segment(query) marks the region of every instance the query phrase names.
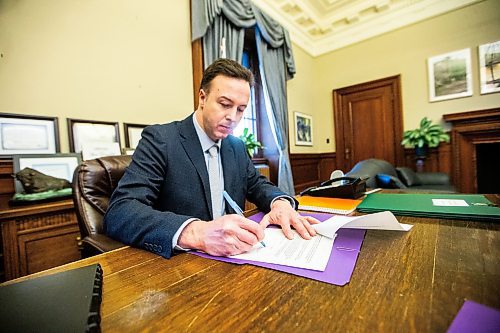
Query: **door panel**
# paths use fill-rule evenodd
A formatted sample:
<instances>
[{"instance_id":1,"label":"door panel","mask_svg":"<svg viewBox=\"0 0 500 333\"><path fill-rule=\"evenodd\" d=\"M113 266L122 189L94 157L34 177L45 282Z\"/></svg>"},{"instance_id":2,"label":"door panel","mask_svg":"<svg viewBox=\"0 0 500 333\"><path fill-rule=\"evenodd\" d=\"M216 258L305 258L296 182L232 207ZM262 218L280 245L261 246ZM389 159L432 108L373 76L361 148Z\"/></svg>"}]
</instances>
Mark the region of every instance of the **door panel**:
<instances>
[{"instance_id":1,"label":"door panel","mask_svg":"<svg viewBox=\"0 0 500 333\"><path fill-rule=\"evenodd\" d=\"M337 166L345 171L350 170L354 164L364 159L373 158L383 159L395 165L402 164L403 150L400 144L402 133L402 121L400 105L399 76L395 77L361 84L336 90L333 91L335 107L334 111L336 135L337 159Z\"/></svg>"}]
</instances>

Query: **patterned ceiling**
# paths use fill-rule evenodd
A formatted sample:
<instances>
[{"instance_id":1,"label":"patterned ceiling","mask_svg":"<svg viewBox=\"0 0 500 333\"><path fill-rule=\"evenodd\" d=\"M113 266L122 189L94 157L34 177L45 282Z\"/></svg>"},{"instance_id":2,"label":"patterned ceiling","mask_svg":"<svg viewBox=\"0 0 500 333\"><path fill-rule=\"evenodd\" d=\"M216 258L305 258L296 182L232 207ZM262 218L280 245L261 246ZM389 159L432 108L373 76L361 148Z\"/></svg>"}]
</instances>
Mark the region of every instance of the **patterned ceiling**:
<instances>
[{"instance_id":1,"label":"patterned ceiling","mask_svg":"<svg viewBox=\"0 0 500 333\"><path fill-rule=\"evenodd\" d=\"M478 2L483 0L253 0L253 3L262 9L282 24L290 33L292 41L313 56L317 56L414 23Z\"/></svg>"}]
</instances>

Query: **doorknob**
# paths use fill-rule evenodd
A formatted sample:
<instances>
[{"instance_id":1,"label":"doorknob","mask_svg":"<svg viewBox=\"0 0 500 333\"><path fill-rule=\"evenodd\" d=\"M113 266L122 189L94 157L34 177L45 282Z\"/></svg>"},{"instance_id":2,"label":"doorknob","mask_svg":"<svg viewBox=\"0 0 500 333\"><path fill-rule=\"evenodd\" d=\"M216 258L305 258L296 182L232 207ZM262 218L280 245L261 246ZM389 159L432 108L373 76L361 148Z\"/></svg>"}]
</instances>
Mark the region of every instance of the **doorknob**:
<instances>
[{"instance_id":1,"label":"doorknob","mask_svg":"<svg viewBox=\"0 0 500 333\"><path fill-rule=\"evenodd\" d=\"M349 160L350 158L350 148L345 148L345 160Z\"/></svg>"}]
</instances>

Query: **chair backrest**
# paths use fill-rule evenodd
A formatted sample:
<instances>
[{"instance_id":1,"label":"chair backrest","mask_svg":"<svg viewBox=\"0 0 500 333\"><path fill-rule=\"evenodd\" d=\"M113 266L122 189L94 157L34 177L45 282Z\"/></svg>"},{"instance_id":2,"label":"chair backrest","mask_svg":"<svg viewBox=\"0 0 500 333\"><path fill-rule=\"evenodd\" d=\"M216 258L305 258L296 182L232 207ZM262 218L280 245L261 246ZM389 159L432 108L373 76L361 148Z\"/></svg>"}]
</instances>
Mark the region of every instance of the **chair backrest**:
<instances>
[{"instance_id":1,"label":"chair backrest","mask_svg":"<svg viewBox=\"0 0 500 333\"><path fill-rule=\"evenodd\" d=\"M109 204L110 197L131 161L131 156L127 155L121 156L112 156L99 158L82 162L74 172L72 185L73 189L73 198L78 222L82 238L92 234L103 234L103 218Z\"/></svg>"},{"instance_id":2,"label":"chair backrest","mask_svg":"<svg viewBox=\"0 0 500 333\"><path fill-rule=\"evenodd\" d=\"M397 173L395 167L387 161L379 159L369 159L358 162L345 176L354 177L367 178L367 186L371 188L377 187L376 178L374 177L378 174L385 174L397 177Z\"/></svg>"}]
</instances>

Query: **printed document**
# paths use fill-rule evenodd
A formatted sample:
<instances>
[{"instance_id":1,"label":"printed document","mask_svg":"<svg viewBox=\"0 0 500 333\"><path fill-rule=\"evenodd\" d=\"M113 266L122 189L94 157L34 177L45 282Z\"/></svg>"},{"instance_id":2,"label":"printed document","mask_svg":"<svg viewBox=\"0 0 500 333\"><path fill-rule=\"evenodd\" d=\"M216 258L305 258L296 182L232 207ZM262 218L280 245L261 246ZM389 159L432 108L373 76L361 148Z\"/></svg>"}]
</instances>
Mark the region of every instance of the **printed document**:
<instances>
[{"instance_id":1,"label":"printed document","mask_svg":"<svg viewBox=\"0 0 500 333\"><path fill-rule=\"evenodd\" d=\"M266 245L265 248L258 242L251 251L242 254L231 256L233 258L264 262L315 270L324 271L328 262L333 247L334 239L317 234L310 240L305 240L294 231L294 238L290 240L286 238L281 229L275 228L266 228L264 241Z\"/></svg>"},{"instance_id":2,"label":"printed document","mask_svg":"<svg viewBox=\"0 0 500 333\"><path fill-rule=\"evenodd\" d=\"M265 247L258 243L248 252L230 257L234 258L276 264L308 269L322 271L324 271L329 260L332 250L337 231L342 228L386 230L403 231L409 231L413 225L403 224L399 223L393 214L387 211L377 213L353 217L336 215L325 221L319 224L313 225L318 234L310 240L306 240L301 237L294 231L294 237L291 241L285 237L281 229L275 228L267 228L265 231Z\"/></svg>"}]
</instances>

